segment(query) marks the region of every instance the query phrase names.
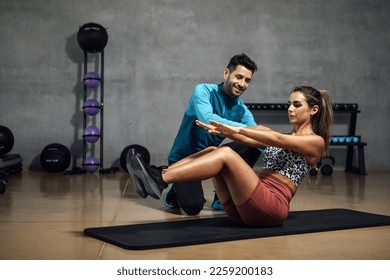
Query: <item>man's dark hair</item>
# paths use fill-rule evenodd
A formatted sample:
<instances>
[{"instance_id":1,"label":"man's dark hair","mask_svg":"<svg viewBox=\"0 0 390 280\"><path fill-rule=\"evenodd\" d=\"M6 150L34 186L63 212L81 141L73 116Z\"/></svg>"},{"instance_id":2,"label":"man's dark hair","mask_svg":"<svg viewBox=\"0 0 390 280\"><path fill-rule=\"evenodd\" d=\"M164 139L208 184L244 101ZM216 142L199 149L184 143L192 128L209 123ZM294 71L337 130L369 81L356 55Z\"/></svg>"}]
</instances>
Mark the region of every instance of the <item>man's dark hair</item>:
<instances>
[{"instance_id":1,"label":"man's dark hair","mask_svg":"<svg viewBox=\"0 0 390 280\"><path fill-rule=\"evenodd\" d=\"M243 54L236 55L232 57L227 67L231 72L235 70L238 65L241 65L250 70L254 73L258 69L256 63L249 58L245 53L241 53Z\"/></svg>"}]
</instances>

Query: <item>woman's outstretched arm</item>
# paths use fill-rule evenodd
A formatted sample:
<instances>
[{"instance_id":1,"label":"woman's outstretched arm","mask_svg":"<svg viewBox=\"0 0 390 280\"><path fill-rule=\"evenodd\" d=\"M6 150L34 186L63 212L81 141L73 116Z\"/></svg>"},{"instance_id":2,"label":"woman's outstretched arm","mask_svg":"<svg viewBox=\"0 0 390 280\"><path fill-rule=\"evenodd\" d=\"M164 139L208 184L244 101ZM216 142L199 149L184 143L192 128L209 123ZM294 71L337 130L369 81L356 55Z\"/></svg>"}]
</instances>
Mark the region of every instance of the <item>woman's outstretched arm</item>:
<instances>
[{"instance_id":1,"label":"woman's outstretched arm","mask_svg":"<svg viewBox=\"0 0 390 280\"><path fill-rule=\"evenodd\" d=\"M274 146L294 151L303 154L311 164L312 162L316 163L321 157L325 146L325 142L323 138L317 135L295 135L285 134L271 130L257 130L245 128L229 126L214 121L210 121L210 124L216 128L213 132L217 133L217 132L221 133L230 138L230 135L234 135L237 134L242 135L266 145Z\"/></svg>"},{"instance_id":2,"label":"woman's outstretched arm","mask_svg":"<svg viewBox=\"0 0 390 280\"><path fill-rule=\"evenodd\" d=\"M237 133L231 133L233 134L225 135L225 136L232 140L248 146L259 148L264 148L267 146L266 145L260 142L253 139ZM206 124L197 120L196 119L196 124L201 127L207 130L208 130L209 133L217 135L222 133L218 130L217 130L215 126L211 124ZM271 129L262 126L258 126L252 127L253 126L249 127L248 128L248 129L261 130L269 130Z\"/></svg>"}]
</instances>

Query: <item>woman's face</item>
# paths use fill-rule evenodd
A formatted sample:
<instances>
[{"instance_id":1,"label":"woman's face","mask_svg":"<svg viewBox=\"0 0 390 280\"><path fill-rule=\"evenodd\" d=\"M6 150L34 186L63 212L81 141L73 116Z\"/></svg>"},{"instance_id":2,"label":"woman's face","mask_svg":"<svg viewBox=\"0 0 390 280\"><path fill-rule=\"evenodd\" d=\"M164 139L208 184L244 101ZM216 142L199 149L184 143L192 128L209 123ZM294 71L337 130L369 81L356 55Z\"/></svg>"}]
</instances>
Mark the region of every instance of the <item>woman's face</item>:
<instances>
[{"instance_id":1,"label":"woman's face","mask_svg":"<svg viewBox=\"0 0 390 280\"><path fill-rule=\"evenodd\" d=\"M298 125L302 125L302 124L310 122L311 116L317 112L317 108L309 108L309 106L304 96L301 92L297 91L290 94L289 102L288 114L290 122L290 123Z\"/></svg>"}]
</instances>

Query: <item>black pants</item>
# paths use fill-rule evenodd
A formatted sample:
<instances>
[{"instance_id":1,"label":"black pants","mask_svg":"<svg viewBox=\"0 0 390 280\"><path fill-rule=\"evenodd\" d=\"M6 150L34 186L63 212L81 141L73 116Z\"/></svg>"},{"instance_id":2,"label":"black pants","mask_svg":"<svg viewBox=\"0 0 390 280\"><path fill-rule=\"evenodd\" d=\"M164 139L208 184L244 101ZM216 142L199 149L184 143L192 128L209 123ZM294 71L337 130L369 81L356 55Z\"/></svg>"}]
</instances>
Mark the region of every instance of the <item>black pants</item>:
<instances>
[{"instance_id":1,"label":"black pants","mask_svg":"<svg viewBox=\"0 0 390 280\"><path fill-rule=\"evenodd\" d=\"M173 190L176 194L178 204L181 209L189 215L196 215L202 210L204 205L206 201L204 197L203 189L200 181L189 181L187 182L173 183ZM253 167L261 154L260 149L249 147L235 142L231 142L224 145L229 147L237 153L246 161L249 166ZM170 162L171 165L174 162Z\"/></svg>"}]
</instances>

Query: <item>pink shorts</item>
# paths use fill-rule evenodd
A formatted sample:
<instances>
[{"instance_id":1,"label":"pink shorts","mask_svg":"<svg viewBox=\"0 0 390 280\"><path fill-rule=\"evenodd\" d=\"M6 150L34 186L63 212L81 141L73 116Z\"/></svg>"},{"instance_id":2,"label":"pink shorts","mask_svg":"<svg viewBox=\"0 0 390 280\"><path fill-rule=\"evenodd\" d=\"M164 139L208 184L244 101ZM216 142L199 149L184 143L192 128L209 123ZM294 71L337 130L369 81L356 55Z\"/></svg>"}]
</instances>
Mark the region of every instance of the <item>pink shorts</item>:
<instances>
[{"instance_id":1,"label":"pink shorts","mask_svg":"<svg viewBox=\"0 0 390 280\"><path fill-rule=\"evenodd\" d=\"M244 204L237 206L231 200L226 203L222 204L224 210L227 215L233 222L250 226L277 226L282 225L288 215L290 202L293 196L293 193L290 188L286 184L271 176L260 178L260 181L248 200Z\"/></svg>"}]
</instances>

